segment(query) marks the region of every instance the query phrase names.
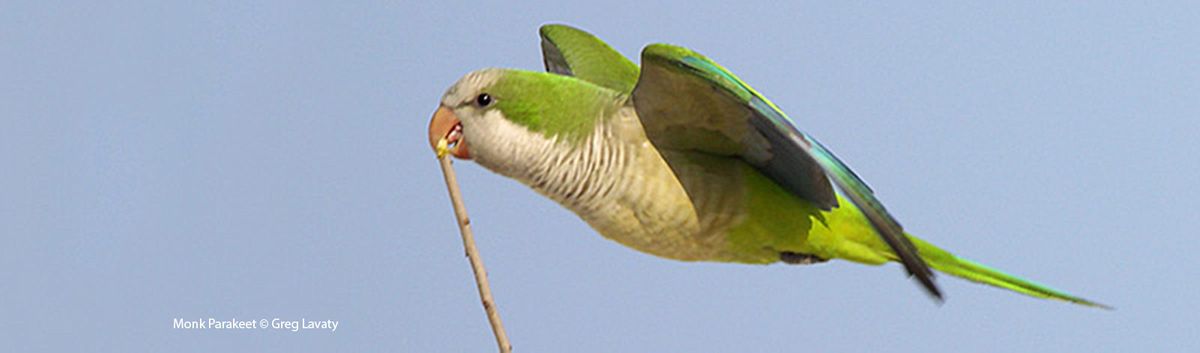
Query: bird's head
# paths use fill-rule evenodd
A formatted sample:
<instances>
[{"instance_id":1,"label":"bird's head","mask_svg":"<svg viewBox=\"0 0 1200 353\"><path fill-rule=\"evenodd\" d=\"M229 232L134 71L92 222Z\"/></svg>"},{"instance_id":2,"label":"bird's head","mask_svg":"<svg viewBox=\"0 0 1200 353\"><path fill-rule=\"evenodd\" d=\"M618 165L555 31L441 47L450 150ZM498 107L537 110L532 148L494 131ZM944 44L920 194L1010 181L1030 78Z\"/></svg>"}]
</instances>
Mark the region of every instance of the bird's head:
<instances>
[{"instance_id":1,"label":"bird's head","mask_svg":"<svg viewBox=\"0 0 1200 353\"><path fill-rule=\"evenodd\" d=\"M483 69L466 74L446 91L429 124L429 141L434 150L444 139L450 154L459 159L471 159L490 169L505 174L501 169L509 169L517 164L528 164L537 154L545 154L546 150L577 143L593 132L596 123L616 109L616 93L574 78L555 74L507 69Z\"/></svg>"},{"instance_id":2,"label":"bird's head","mask_svg":"<svg viewBox=\"0 0 1200 353\"><path fill-rule=\"evenodd\" d=\"M431 145L436 150L441 142L447 143L449 153L459 159L471 159L470 149L465 134L465 125L475 126L471 131L483 130L484 121L492 120L496 117L504 119L502 111L497 110L495 94L498 82L504 71L497 69L486 69L469 73L460 79L446 91L430 122L429 129L429 137ZM488 114L492 115L493 119L485 119ZM483 137L476 133L476 138Z\"/></svg>"}]
</instances>

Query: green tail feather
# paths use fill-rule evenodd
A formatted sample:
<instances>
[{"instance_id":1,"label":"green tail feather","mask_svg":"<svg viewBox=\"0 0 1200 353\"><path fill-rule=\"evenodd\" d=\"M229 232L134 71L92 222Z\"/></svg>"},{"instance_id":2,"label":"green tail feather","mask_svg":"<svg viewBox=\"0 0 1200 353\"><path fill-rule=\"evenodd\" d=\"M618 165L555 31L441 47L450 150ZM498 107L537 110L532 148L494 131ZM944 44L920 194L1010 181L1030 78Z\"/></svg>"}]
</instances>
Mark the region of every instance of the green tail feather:
<instances>
[{"instance_id":1,"label":"green tail feather","mask_svg":"<svg viewBox=\"0 0 1200 353\"><path fill-rule=\"evenodd\" d=\"M972 281L1007 289L1033 297L1055 299L1098 308L1112 309L1112 307L1068 294L1028 280L1017 277L966 259L961 258L913 236L908 235L917 247L922 258L933 268L941 272Z\"/></svg>"}]
</instances>

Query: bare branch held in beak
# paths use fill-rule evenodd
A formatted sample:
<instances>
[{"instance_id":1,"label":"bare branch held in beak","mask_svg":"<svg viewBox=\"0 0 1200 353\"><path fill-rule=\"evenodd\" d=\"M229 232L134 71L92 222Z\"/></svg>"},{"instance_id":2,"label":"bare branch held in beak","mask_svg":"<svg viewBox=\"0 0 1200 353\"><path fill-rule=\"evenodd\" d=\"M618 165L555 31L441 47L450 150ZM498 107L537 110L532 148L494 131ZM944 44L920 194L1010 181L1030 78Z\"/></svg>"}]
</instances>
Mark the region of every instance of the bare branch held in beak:
<instances>
[{"instance_id":1,"label":"bare branch held in beak","mask_svg":"<svg viewBox=\"0 0 1200 353\"><path fill-rule=\"evenodd\" d=\"M447 154L459 155L450 148L447 138L443 137L431 142L437 155L441 167L456 216L466 254L472 268L481 300L501 353L511 353L511 345L502 324L500 317L493 300L487 278L486 270L476 247L470 227L469 220L460 192L450 158ZM439 114L446 108L442 108L438 110ZM431 135L433 128L433 122L431 122ZM433 120L437 121L437 113ZM463 147L460 143L459 148Z\"/></svg>"}]
</instances>

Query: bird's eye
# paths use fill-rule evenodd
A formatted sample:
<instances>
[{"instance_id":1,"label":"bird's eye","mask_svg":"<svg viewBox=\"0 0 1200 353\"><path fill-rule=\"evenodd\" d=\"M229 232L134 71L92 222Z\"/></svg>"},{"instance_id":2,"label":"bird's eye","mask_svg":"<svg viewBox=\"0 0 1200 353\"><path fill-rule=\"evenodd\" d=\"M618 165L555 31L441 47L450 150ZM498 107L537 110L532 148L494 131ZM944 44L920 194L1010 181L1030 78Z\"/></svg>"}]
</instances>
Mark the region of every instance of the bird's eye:
<instances>
[{"instance_id":1,"label":"bird's eye","mask_svg":"<svg viewBox=\"0 0 1200 353\"><path fill-rule=\"evenodd\" d=\"M482 93L477 96L475 100L477 105L481 107L486 107L493 102L492 97L486 93Z\"/></svg>"}]
</instances>

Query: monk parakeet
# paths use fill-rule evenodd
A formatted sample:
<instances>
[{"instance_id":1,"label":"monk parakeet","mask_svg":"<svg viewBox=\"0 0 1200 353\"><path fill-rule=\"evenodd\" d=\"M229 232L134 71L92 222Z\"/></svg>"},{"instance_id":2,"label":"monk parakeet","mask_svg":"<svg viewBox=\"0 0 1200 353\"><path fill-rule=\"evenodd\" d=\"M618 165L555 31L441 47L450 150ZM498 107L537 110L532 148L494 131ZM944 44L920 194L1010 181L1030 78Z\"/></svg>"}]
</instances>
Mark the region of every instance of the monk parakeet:
<instances>
[{"instance_id":1,"label":"monk parakeet","mask_svg":"<svg viewBox=\"0 0 1200 353\"><path fill-rule=\"evenodd\" d=\"M449 143L452 156L472 160L491 171L519 181L574 212L604 237L645 253L676 260L768 264L777 262L804 264L838 259L873 265L897 261L936 299L942 298L929 269L1036 297L1056 299L1091 306L1103 305L1025 280L959 257L904 232L867 185L825 147L800 129L781 109L717 63L687 48L664 44L649 45L641 52L641 68L589 33L562 25L547 25L540 29L546 73L509 69L483 69L466 74L445 92L430 124L430 144Z\"/></svg>"}]
</instances>

